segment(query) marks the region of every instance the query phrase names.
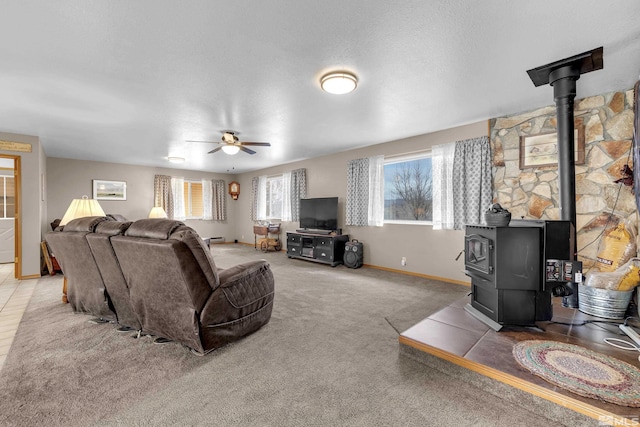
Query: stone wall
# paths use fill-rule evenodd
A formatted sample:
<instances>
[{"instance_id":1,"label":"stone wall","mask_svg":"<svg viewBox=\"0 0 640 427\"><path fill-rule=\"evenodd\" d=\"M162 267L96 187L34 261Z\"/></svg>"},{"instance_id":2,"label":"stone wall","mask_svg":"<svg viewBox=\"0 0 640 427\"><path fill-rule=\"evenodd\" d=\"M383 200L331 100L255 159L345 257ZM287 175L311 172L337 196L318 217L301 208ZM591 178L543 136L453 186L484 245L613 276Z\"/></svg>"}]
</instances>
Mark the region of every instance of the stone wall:
<instances>
[{"instance_id":1,"label":"stone wall","mask_svg":"<svg viewBox=\"0 0 640 427\"><path fill-rule=\"evenodd\" d=\"M625 165L633 166L631 152L633 129L633 89L622 92L612 92L575 101L574 116L577 126L584 126L585 162L576 166L576 190L577 242L579 258L588 265L595 259L602 232L610 230L622 221L629 220L637 227L637 211L632 187L613 182L624 177L623 170ZM557 166L550 166L520 169L520 137L556 132L556 108L552 105L532 111L490 120L490 132L494 161L494 200L513 213L511 218L540 219L560 219Z\"/></svg>"}]
</instances>

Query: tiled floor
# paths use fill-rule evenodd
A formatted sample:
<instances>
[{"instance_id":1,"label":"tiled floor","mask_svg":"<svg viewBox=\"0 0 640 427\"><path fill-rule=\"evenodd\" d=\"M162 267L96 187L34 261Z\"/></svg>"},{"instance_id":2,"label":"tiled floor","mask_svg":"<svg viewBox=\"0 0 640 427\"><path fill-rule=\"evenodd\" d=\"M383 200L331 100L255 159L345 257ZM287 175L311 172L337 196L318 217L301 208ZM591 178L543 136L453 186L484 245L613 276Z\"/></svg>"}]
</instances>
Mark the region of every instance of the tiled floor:
<instances>
[{"instance_id":1,"label":"tiled floor","mask_svg":"<svg viewBox=\"0 0 640 427\"><path fill-rule=\"evenodd\" d=\"M25 280L21 281L14 278L14 264L0 264L0 370L1 370L10 348L22 316L33 293L37 280Z\"/></svg>"},{"instance_id":2,"label":"tiled floor","mask_svg":"<svg viewBox=\"0 0 640 427\"><path fill-rule=\"evenodd\" d=\"M559 298L554 299L554 315L551 322L537 322L538 328L505 328L499 332L494 331L465 310L470 298L466 297L435 313L402 333L400 339L401 344L408 345L417 349L514 386L597 419L602 416L607 417L622 417L622 422L639 419L640 409L620 406L579 396L555 386L521 368L512 356L513 345L520 341L535 339L559 341L579 345L600 353L604 353L638 367L640 363L638 359L638 352L619 350L603 342L603 338L627 338L621 335L617 325L620 321L609 321L584 314L578 310L562 307ZM586 320L606 322L581 324Z\"/></svg>"}]
</instances>

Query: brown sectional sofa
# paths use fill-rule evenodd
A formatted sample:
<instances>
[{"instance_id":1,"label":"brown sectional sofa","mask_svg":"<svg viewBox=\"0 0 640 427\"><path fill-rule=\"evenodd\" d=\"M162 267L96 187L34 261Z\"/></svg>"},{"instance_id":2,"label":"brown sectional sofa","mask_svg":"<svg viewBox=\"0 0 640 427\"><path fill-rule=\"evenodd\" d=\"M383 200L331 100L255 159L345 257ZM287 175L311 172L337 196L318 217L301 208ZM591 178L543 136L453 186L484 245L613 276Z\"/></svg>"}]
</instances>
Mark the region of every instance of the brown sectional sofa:
<instances>
[{"instance_id":1,"label":"brown sectional sofa","mask_svg":"<svg viewBox=\"0 0 640 427\"><path fill-rule=\"evenodd\" d=\"M56 256L60 258L61 267L68 281L68 295L74 311L85 312L102 317L103 305L110 308L112 315L121 325L181 343L199 354L203 354L256 331L270 320L274 295L274 279L269 264L264 260L245 263L226 269L218 269L207 246L194 230L178 221L163 219L144 219L132 223L115 221L102 217L91 217L70 221L63 230L47 233L46 238ZM98 305L96 294L104 298Z\"/></svg>"}]
</instances>

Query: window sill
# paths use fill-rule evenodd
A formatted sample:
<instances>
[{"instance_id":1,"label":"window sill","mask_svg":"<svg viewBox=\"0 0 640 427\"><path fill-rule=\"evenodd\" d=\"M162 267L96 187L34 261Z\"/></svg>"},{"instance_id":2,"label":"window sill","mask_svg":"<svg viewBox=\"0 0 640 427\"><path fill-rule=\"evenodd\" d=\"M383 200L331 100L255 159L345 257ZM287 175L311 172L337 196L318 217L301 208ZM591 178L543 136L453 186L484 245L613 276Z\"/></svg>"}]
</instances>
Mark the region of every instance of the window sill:
<instances>
[{"instance_id":1,"label":"window sill","mask_svg":"<svg viewBox=\"0 0 640 427\"><path fill-rule=\"evenodd\" d=\"M426 226L424 225L432 226L434 222L430 221L421 221L399 220L384 220L384 224L392 224L409 225L413 225Z\"/></svg>"}]
</instances>

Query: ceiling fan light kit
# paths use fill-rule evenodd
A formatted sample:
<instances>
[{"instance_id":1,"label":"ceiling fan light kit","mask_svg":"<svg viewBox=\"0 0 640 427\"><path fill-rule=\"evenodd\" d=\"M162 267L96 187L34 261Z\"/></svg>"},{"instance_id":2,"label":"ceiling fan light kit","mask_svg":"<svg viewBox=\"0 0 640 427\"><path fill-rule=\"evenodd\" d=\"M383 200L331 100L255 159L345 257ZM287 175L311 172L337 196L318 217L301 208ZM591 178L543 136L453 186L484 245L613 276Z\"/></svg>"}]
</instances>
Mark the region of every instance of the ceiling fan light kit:
<instances>
[{"instance_id":1,"label":"ceiling fan light kit","mask_svg":"<svg viewBox=\"0 0 640 427\"><path fill-rule=\"evenodd\" d=\"M229 155L234 155L238 153L240 151L240 147L236 145L225 145L223 146L222 147L222 151Z\"/></svg>"},{"instance_id":2,"label":"ceiling fan light kit","mask_svg":"<svg viewBox=\"0 0 640 427\"><path fill-rule=\"evenodd\" d=\"M327 92L333 94L348 94L356 89L358 80L356 76L349 72L341 71L339 72L332 72L323 76L320 81L322 89Z\"/></svg>"}]
</instances>

